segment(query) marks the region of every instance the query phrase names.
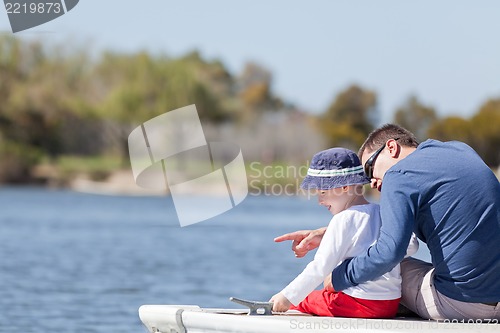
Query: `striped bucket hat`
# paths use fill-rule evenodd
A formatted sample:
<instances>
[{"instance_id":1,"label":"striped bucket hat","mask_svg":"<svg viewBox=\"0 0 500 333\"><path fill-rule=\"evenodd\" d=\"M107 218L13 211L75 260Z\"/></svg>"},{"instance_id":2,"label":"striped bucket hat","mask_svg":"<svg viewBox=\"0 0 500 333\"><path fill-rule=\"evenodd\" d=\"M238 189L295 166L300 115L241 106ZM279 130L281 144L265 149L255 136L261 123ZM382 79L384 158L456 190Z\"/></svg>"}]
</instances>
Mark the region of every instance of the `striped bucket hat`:
<instances>
[{"instance_id":1,"label":"striped bucket hat","mask_svg":"<svg viewBox=\"0 0 500 333\"><path fill-rule=\"evenodd\" d=\"M313 157L306 176L301 184L301 188L306 189L310 189L327 190L340 187L358 184L366 184L370 182L366 176L358 156L353 151L343 148L332 148L316 153Z\"/></svg>"}]
</instances>

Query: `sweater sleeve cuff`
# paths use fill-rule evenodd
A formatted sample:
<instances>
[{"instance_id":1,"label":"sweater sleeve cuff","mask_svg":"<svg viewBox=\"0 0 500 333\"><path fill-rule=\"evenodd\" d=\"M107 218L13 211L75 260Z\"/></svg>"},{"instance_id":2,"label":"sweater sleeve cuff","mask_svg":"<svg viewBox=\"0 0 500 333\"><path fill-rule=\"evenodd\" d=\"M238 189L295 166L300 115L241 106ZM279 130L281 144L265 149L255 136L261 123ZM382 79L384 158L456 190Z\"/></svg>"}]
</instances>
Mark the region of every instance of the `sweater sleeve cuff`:
<instances>
[{"instance_id":1,"label":"sweater sleeve cuff","mask_svg":"<svg viewBox=\"0 0 500 333\"><path fill-rule=\"evenodd\" d=\"M351 282L348 277L347 272L347 267L350 262L353 259L351 258L344 260L341 264L334 269L332 273L332 284L335 291L340 291L344 290L353 286L356 286L357 284Z\"/></svg>"}]
</instances>

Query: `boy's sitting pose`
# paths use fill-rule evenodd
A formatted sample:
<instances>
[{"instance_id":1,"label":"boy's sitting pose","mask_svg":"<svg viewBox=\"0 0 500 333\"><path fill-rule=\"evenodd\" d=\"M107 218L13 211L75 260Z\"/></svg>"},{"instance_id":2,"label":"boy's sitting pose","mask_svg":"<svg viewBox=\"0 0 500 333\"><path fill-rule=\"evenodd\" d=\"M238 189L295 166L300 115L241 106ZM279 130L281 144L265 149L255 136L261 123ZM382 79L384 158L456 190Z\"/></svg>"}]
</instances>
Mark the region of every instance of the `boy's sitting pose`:
<instances>
[{"instance_id":1,"label":"boy's sitting pose","mask_svg":"<svg viewBox=\"0 0 500 333\"><path fill-rule=\"evenodd\" d=\"M306 177L301 184L301 188L317 190L319 204L324 206L334 215L329 224L313 261L286 287L279 293L273 296L270 301L274 302L273 311L284 312L291 308L303 312L317 315L365 318L390 318L396 315L401 295L401 281L399 264L392 270L377 278L339 292L327 288L320 290L314 290L326 278L326 286L332 270L344 260L365 252L378 239L381 222L378 204L368 203L363 194L363 185L370 182L365 175L358 157L354 152L343 148L331 148L314 155ZM406 255L414 254L418 248L418 242L413 236Z\"/></svg>"}]
</instances>

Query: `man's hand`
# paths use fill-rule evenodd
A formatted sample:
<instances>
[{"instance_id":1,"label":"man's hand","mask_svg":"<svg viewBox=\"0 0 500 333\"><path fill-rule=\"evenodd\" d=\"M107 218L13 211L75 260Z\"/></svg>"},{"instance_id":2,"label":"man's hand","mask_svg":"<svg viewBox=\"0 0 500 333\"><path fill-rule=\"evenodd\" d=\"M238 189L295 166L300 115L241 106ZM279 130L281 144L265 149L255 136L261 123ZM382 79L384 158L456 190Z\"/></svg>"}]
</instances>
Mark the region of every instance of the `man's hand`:
<instances>
[{"instance_id":1,"label":"man's hand","mask_svg":"<svg viewBox=\"0 0 500 333\"><path fill-rule=\"evenodd\" d=\"M309 251L314 249L318 247L326 231L326 227L314 230L303 230L290 233L279 236L274 239L275 242L281 242L289 240L293 241L292 245L292 249L298 259L299 258L304 257Z\"/></svg>"},{"instance_id":2,"label":"man's hand","mask_svg":"<svg viewBox=\"0 0 500 333\"><path fill-rule=\"evenodd\" d=\"M292 304L283 294L279 293L275 295L270 299L270 302L274 302L272 311L276 312L286 312L290 308Z\"/></svg>"}]
</instances>

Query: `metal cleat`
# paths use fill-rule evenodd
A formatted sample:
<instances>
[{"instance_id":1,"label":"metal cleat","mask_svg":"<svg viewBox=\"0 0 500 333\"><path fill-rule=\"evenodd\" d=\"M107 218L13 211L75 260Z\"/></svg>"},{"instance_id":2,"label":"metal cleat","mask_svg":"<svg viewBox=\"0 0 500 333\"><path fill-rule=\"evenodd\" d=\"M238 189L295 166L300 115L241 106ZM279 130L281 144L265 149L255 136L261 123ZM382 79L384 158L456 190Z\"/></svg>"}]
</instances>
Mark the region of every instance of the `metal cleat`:
<instances>
[{"instance_id":1,"label":"metal cleat","mask_svg":"<svg viewBox=\"0 0 500 333\"><path fill-rule=\"evenodd\" d=\"M272 315L273 302L262 302L245 300L233 297L229 297L230 301L237 303L244 306L248 307L250 311L249 311L248 315Z\"/></svg>"}]
</instances>

